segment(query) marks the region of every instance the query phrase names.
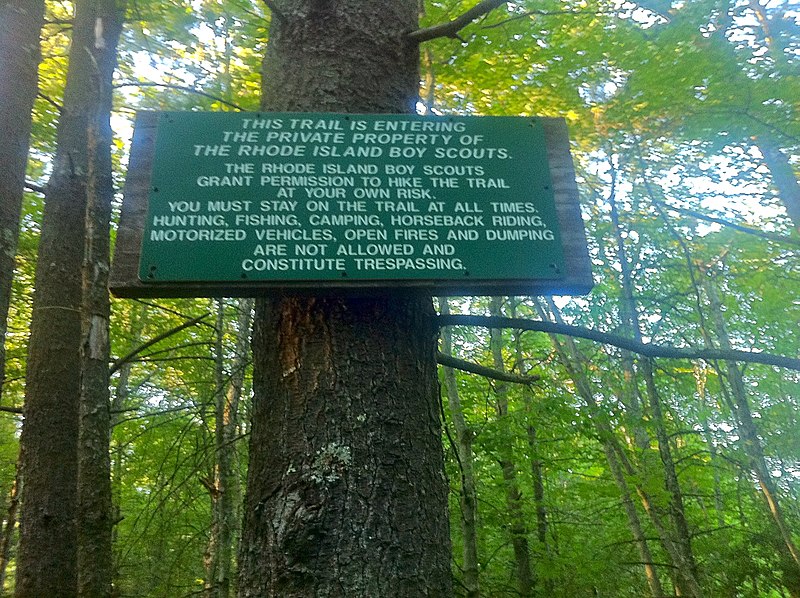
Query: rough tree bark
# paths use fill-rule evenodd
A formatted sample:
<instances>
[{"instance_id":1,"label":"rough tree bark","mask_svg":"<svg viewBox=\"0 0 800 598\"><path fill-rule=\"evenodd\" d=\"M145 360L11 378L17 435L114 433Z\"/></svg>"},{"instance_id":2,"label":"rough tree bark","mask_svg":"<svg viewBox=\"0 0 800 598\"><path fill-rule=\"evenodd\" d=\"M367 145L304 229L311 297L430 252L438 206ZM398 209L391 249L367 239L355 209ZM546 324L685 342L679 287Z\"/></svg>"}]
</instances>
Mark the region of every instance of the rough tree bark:
<instances>
[{"instance_id":1,"label":"rough tree bark","mask_svg":"<svg viewBox=\"0 0 800 598\"><path fill-rule=\"evenodd\" d=\"M255 395L248 488L240 565L240 596L447 596L450 592L449 542L435 376L434 335L427 300L409 297L354 300L286 299L260 305L253 334Z\"/></svg>"},{"instance_id":2,"label":"rough tree bark","mask_svg":"<svg viewBox=\"0 0 800 598\"><path fill-rule=\"evenodd\" d=\"M239 596L448 596L451 592L450 547L436 374L436 333L430 296L399 292L366 298L281 297L258 301L253 335L254 397L248 484L240 560ZM378 0L283 0L274 11L263 72L263 109L291 111L412 112L417 101L419 50L405 38L417 25L417 0L382 1Z\"/></svg>"},{"instance_id":3,"label":"rough tree bark","mask_svg":"<svg viewBox=\"0 0 800 598\"><path fill-rule=\"evenodd\" d=\"M44 17L44 0L0 0L0 81L4 82L0 87L0 144L0 391L1 395L5 368L5 340L15 257L19 232L20 219L31 126L31 112L38 88L38 66L40 58L39 37Z\"/></svg>"},{"instance_id":4,"label":"rough tree bark","mask_svg":"<svg viewBox=\"0 0 800 598\"><path fill-rule=\"evenodd\" d=\"M96 34L104 35L97 0L81 0L76 3L64 104L57 132L57 150L47 191L37 266L26 381L25 418L21 439L23 488L16 593L18 597L52 597L75 596L77 592L77 518L79 399L81 390L82 290L82 268L85 251L85 220L90 173L96 169L88 149L92 143L89 132L103 105L99 91L109 73L99 70L104 61L99 53L102 42Z\"/></svg>"}]
</instances>

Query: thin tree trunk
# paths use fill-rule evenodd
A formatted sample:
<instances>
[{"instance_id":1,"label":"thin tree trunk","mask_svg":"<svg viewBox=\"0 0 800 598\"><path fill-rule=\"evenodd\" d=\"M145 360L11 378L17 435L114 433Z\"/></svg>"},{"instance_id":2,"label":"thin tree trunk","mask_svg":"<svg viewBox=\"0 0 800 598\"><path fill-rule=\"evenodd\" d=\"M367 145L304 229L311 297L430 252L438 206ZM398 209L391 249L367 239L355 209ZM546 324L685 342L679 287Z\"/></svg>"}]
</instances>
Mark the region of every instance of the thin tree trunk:
<instances>
[{"instance_id":1,"label":"thin tree trunk","mask_svg":"<svg viewBox=\"0 0 800 598\"><path fill-rule=\"evenodd\" d=\"M795 566L790 576L794 580L800 580L800 554L784 516L777 487L772 479L756 425L751 412L746 389L741 370L736 362L729 361L725 363L728 382L733 396L734 414L738 426L743 448L748 458L750 467L757 480L762 495L784 547L784 556ZM709 298L711 318L720 348L725 349L732 348L722 310L720 297L713 281L707 276L703 278L705 290ZM800 584L794 581L795 586Z\"/></svg>"},{"instance_id":2,"label":"thin tree trunk","mask_svg":"<svg viewBox=\"0 0 800 598\"><path fill-rule=\"evenodd\" d=\"M568 374L573 381L577 391L593 415L591 421L597 432L597 436L607 460L612 477L620 493L621 500L627 517L629 526L642 562L651 596L655 598L666 596L661 583L638 512L633 501L629 484L626 478L626 472L621 455L613 439L613 432L608 425L603 423L603 418L597 413L598 409L590 383L578 366L582 360L573 340L569 337L562 344L555 335L550 335L555 349ZM542 319L549 319L546 310L537 302L536 309ZM548 301L556 321L560 321L559 315L552 301ZM648 513L653 512L648 507L647 496L638 491Z\"/></svg>"},{"instance_id":3,"label":"thin tree trunk","mask_svg":"<svg viewBox=\"0 0 800 598\"><path fill-rule=\"evenodd\" d=\"M613 479L620 493L621 501L627 517L630 529L639 553L651 595L655 598L666 596L660 581L644 530L632 497L628 478L634 474L629 462L626 462L620 449L613 438L613 431L607 424L603 425L601 417L593 417L593 422ZM572 368L571 377L583 399L592 410L596 408L588 381L578 369ZM666 533L655 514L647 494L636 488L635 490L652 521L664 545L669 546ZM572 357L562 356L562 364L575 358L574 352ZM668 548L666 553L671 554Z\"/></svg>"},{"instance_id":4,"label":"thin tree trunk","mask_svg":"<svg viewBox=\"0 0 800 598\"><path fill-rule=\"evenodd\" d=\"M235 510L238 499L233 494L238 491L234 480L236 459L236 449L234 445L235 431L238 425L238 404L242 389L244 370L247 364L252 300L247 299L237 303L238 322L236 349L230 380L225 381L224 368L225 360L223 352L224 324L224 298L218 301L218 312L215 348L215 425L214 429L215 457L212 499L212 526L208 549L207 596L217 598L229 598L232 588L232 557L234 553L233 538ZM233 49L230 38L229 20L225 17L222 22L224 42L224 49L220 82L225 94L232 94L231 64Z\"/></svg>"},{"instance_id":5,"label":"thin tree trunk","mask_svg":"<svg viewBox=\"0 0 800 598\"><path fill-rule=\"evenodd\" d=\"M550 550L548 539L548 519L545 498L544 464L539 454L541 449L538 440L538 432L533 417L533 401L531 389L527 387L522 389L524 405L526 414L526 434L531 457L530 463L536 519L537 538L543 553L548 554ZM519 365L520 374L527 375L529 368L523 354L520 333L515 333L516 360ZM548 578L543 585L544 592L549 595L554 592L553 580ZM517 317L514 307L510 316Z\"/></svg>"},{"instance_id":6,"label":"thin tree trunk","mask_svg":"<svg viewBox=\"0 0 800 598\"><path fill-rule=\"evenodd\" d=\"M600 414L588 381L580 370L570 364L580 361L579 354L572 340L568 338L565 343L570 353L560 353L560 358L575 382L580 394L594 414L593 422L604 445L604 451L608 458L610 450L615 456L614 463L608 461L613 473L617 466L625 477L622 481L626 481L625 488L629 487L626 478L632 483L643 507L657 533L662 546L672 562L674 569L677 595L686 595L687 590L692 596L703 590L686 573L690 568L690 564L686 561L684 550L678 545L663 520L662 511L655 503L642 482L642 474L638 472L617 440L611 427ZM648 580L652 591L657 580L654 569L646 570ZM555 305L550 301L551 309L559 322L561 321ZM555 336L550 336L557 349L562 345ZM640 545L640 554L649 553L649 548ZM542 318L546 317L544 310L537 308ZM644 560L645 564L653 561Z\"/></svg>"},{"instance_id":7,"label":"thin tree trunk","mask_svg":"<svg viewBox=\"0 0 800 598\"><path fill-rule=\"evenodd\" d=\"M456 433L456 446L461 478L461 487L460 498L463 551L463 584L466 598L476 598L480 596L479 579L479 568L477 542L477 496L474 469L474 457L472 447L473 432L469 427L464 416L454 369L444 366L443 372L450 413ZM441 330L442 344L442 352L446 355L453 355L451 327L445 327ZM443 297L439 299L441 314L450 314L448 299Z\"/></svg>"},{"instance_id":8,"label":"thin tree trunk","mask_svg":"<svg viewBox=\"0 0 800 598\"><path fill-rule=\"evenodd\" d=\"M547 513L545 505L545 489L542 460L537 456L533 456L538 449L537 432L537 428L531 424L527 426L528 445L532 452L531 467L537 523L537 537L545 553L549 552L548 551L547 529L548 531ZM526 408L529 414L531 413L530 396L526 400Z\"/></svg>"},{"instance_id":9,"label":"thin tree trunk","mask_svg":"<svg viewBox=\"0 0 800 598\"><path fill-rule=\"evenodd\" d=\"M220 486L222 494L220 509L221 515L221 547L220 554L224 564L225 582L220 584L221 591L219 595L225 598L235 590L235 582L233 556L237 553L240 534L241 485L239 478L239 443L237 437L240 421L239 408L244 389L245 373L250 361L250 336L252 324L253 299L243 299L238 301L237 314L237 325L234 360L232 366L231 378L227 393L223 416L224 427L222 431L220 469Z\"/></svg>"},{"instance_id":10,"label":"thin tree trunk","mask_svg":"<svg viewBox=\"0 0 800 598\"><path fill-rule=\"evenodd\" d=\"M122 547L117 544L117 529L116 524L122 519L121 500L121 480L123 475L125 454L123 449L115 445L110 452L112 459L112 511L114 524L112 528L112 597L123 595L123 590L119 587L120 581L119 560ZM121 419L120 415L127 405L130 394L129 383L134 361L127 361L119 366L116 385L111 404L111 424L112 428L118 424ZM127 337L133 340L123 353L127 355L138 343L145 325L148 308L145 304L140 304L132 312Z\"/></svg>"},{"instance_id":11,"label":"thin tree trunk","mask_svg":"<svg viewBox=\"0 0 800 598\"><path fill-rule=\"evenodd\" d=\"M534 505L536 512L536 534L541 552L549 556L551 548L548 537L549 527L548 516L545 499L545 488L544 465L539 455L541 448L538 439L537 427L533 423L533 409L531 393L529 389L523 389L523 395L528 423L526 427L526 433L531 456L530 462L533 490ZM540 581L545 596L550 596L555 592L556 582L549 576Z\"/></svg>"},{"instance_id":12,"label":"thin tree trunk","mask_svg":"<svg viewBox=\"0 0 800 598\"><path fill-rule=\"evenodd\" d=\"M670 497L668 509L676 536L674 544L680 556L675 579L681 590L681 594L701 598L703 594L699 581L698 571L691 546L691 537L685 515L682 492L672 456L669 435L666 430L661 401L655 382L652 359L644 359L639 362L639 368L645 383L645 390L655 431L666 489ZM612 222L612 227L617 247L617 255L621 270L622 296L620 300L620 309L623 316L623 324L638 342L642 341L642 328L638 313L632 274L624 243L616 202L612 193L610 198ZM635 377L631 382L635 383Z\"/></svg>"},{"instance_id":13,"label":"thin tree trunk","mask_svg":"<svg viewBox=\"0 0 800 598\"><path fill-rule=\"evenodd\" d=\"M226 391L224 339L225 335L225 298L216 301L216 317L214 337L214 398L215 412L213 482L204 481L209 492L211 503L211 526L208 543L204 557L205 577L205 590L204 595L208 598L213 598L217 590L216 586L220 567L221 520L220 495L220 452Z\"/></svg>"},{"instance_id":14,"label":"thin tree trunk","mask_svg":"<svg viewBox=\"0 0 800 598\"><path fill-rule=\"evenodd\" d=\"M17 517L19 502L20 487L22 482L18 467L16 472L14 481L10 490L8 506L6 513L6 523L2 530L2 536L0 536L0 596L6 595L4 590L8 567L10 561L13 543L13 539L16 531Z\"/></svg>"},{"instance_id":15,"label":"thin tree trunk","mask_svg":"<svg viewBox=\"0 0 800 598\"><path fill-rule=\"evenodd\" d=\"M685 515L683 496L677 475L669 441L669 436L666 430L660 398L656 389L652 363L651 359L645 359L639 362L644 376L652 416L656 431L659 452L664 472L664 482L670 497L669 508L669 515L676 533L676 548L680 551L681 559L681 565L677 573L686 594L700 598L703 594L699 581L699 577L696 563L691 546L691 537Z\"/></svg>"},{"instance_id":16,"label":"thin tree trunk","mask_svg":"<svg viewBox=\"0 0 800 598\"><path fill-rule=\"evenodd\" d=\"M788 216L792 222L796 232L800 233L800 183L788 158L775 141L766 135L759 135L754 139L764 158L764 162L770 171L772 181L785 208Z\"/></svg>"},{"instance_id":17,"label":"thin tree trunk","mask_svg":"<svg viewBox=\"0 0 800 598\"><path fill-rule=\"evenodd\" d=\"M31 112L38 88L38 66L40 59L40 32L43 24L45 5L43 0L0 0L0 83L0 139L0 235L0 397L2 393L5 367L5 340L15 258L19 233L20 219L31 128Z\"/></svg>"},{"instance_id":18,"label":"thin tree trunk","mask_svg":"<svg viewBox=\"0 0 800 598\"><path fill-rule=\"evenodd\" d=\"M110 410L109 377L110 348L109 333L110 307L108 280L110 261L110 224L114 192L112 176L111 152L112 134L110 119L112 103L112 80L116 65L118 41L122 30L124 3L113 0L100 0L93 4L94 39L92 48L93 70L91 81L93 95L88 134L88 175L86 217L86 246L83 268L82 372L78 460L78 595L100 598L111 594L113 574L112 529L113 524L110 453Z\"/></svg>"},{"instance_id":19,"label":"thin tree trunk","mask_svg":"<svg viewBox=\"0 0 800 598\"><path fill-rule=\"evenodd\" d=\"M240 559L239 596L448 596L451 592L449 528L447 518L447 482L444 476L435 356L437 339L430 296L395 292L361 299L345 298L286 297L263 300L257 305L253 336L254 394L249 473ZM376 0L286 0L273 15L263 77L264 109L289 111L412 112L417 100L419 54L404 36L417 27L417 0L380 1Z\"/></svg>"},{"instance_id":20,"label":"thin tree trunk","mask_svg":"<svg viewBox=\"0 0 800 598\"><path fill-rule=\"evenodd\" d=\"M527 534L528 532L522 508L523 497L516 479L516 467L510 445L502 442L499 459L505 485L506 505L509 513L510 525L515 562L515 576L518 586L518 591L521 596L526 597L532 595L534 584ZM498 383L495 387L497 419L501 429L508 429L508 386L504 383ZM499 371L506 371L502 353L502 330L490 329L490 342L494 368ZM491 315L501 316L501 298L492 297L490 310Z\"/></svg>"},{"instance_id":21,"label":"thin tree trunk","mask_svg":"<svg viewBox=\"0 0 800 598\"><path fill-rule=\"evenodd\" d=\"M215 375L217 390L215 417L215 451L216 459L214 481L212 535L209 548L211 558L210 575L207 594L216 598L226 598L232 594L232 572L236 523L236 513L239 500L236 467L236 433L239 423L238 418L239 406L244 380L244 372L248 363L252 300L246 299L237 303L237 319L235 352L229 381L224 378L224 358L222 349L223 315L224 302L220 300L217 324L217 371Z\"/></svg>"},{"instance_id":22,"label":"thin tree trunk","mask_svg":"<svg viewBox=\"0 0 800 598\"><path fill-rule=\"evenodd\" d=\"M719 460L717 449L707 417L701 416L701 424L704 438L709 451L709 464L712 469L713 474L714 494L714 501L717 527L721 528L725 525L724 516L724 502L721 487L721 482L719 470ZM708 402L706 386L706 374L699 365L695 365L695 373L696 391L704 408L708 406Z\"/></svg>"}]
</instances>

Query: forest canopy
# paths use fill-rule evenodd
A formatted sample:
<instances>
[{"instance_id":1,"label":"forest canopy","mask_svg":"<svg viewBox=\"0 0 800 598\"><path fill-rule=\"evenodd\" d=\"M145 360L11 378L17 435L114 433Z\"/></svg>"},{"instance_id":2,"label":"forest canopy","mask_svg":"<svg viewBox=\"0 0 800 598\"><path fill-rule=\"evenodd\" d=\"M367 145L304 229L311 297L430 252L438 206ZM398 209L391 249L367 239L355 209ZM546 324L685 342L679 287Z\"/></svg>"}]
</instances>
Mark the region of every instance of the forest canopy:
<instances>
[{"instance_id":1,"label":"forest canopy","mask_svg":"<svg viewBox=\"0 0 800 598\"><path fill-rule=\"evenodd\" d=\"M330 391L353 407L348 413L308 409L309 426L365 430L413 464L402 430L442 428L429 449L419 451L420 476L439 467L427 457L442 449L452 559L444 583L457 596L681 596L800 597L800 120L800 9L782 0L591 0L398 2L364 20L352 2L281 0L60 1L0 0L0 133L10 142L0 150L0 306L4 343L0 405L0 595L36 596L63 565L72 596L246 596L256 568L247 549L260 522L246 497L252 437L273 377ZM328 374L298 376L265 347L290 307L244 299L111 299L107 285L136 111L296 111L310 105L324 111L414 111L421 115L562 117L568 126L595 286L587 296L435 297L430 307L403 303L323 304L330 321L298 316L289 324L314 339L297 348L366 385L362 395ZM327 437L299 467L316 483L312 506L334 496L362 453ZM383 409L395 409L387 367L406 373L436 400L412 405L424 422L372 420ZM381 80L368 42L382 30L402 78ZM307 536L292 536L290 549L312 554L325 534L306 521ZM49 513L55 545L44 560L36 513ZM329 339L353 350L343 366L317 345ZM283 64L293 34L320 41ZM365 79L338 96L337 79ZM434 519L408 510L409 528ZM358 537L360 523L350 521L340 533ZM409 314L419 337L396 324ZM362 347L358 335L386 336ZM437 383L423 364L439 362ZM437 347L417 342L438 332ZM445 520L429 532L447 535ZM377 373L357 375L368 361ZM322 92L303 98L303 86Z\"/></svg>"}]
</instances>

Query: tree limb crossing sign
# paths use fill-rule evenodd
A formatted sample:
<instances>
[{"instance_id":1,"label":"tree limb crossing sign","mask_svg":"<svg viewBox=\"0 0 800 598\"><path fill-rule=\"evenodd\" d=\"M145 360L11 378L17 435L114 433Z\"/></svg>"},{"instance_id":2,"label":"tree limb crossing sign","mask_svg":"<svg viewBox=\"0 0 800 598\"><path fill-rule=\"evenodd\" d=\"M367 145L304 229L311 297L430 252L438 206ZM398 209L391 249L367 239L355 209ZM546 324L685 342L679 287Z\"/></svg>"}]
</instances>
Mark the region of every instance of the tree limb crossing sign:
<instances>
[{"instance_id":1,"label":"tree limb crossing sign","mask_svg":"<svg viewBox=\"0 0 800 598\"><path fill-rule=\"evenodd\" d=\"M591 272L564 120L534 117L444 117L363 114L142 112L138 113L112 274L111 290L121 296L247 296L274 290L356 292L401 287L422 288L437 294L581 294L591 289Z\"/></svg>"}]
</instances>

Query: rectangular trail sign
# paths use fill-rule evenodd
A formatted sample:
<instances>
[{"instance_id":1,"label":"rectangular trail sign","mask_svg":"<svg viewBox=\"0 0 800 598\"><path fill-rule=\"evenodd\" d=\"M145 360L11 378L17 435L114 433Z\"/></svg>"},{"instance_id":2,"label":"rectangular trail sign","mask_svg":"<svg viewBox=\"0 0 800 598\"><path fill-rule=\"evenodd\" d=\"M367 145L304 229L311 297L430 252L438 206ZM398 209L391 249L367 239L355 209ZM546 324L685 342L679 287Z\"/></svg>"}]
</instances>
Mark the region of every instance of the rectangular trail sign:
<instances>
[{"instance_id":1,"label":"rectangular trail sign","mask_svg":"<svg viewBox=\"0 0 800 598\"><path fill-rule=\"evenodd\" d=\"M581 293L591 289L591 275L565 123L560 119L529 117L471 117L305 113L248 113L142 112L138 113L111 283L112 291L121 296L247 296L271 291L358 292L396 287L424 288L437 295Z\"/></svg>"}]
</instances>

